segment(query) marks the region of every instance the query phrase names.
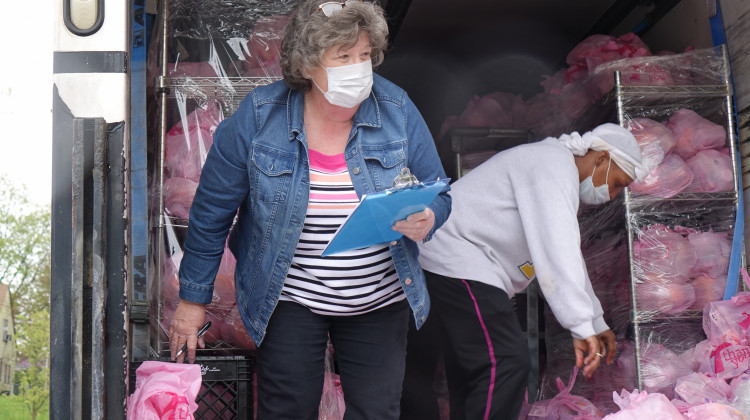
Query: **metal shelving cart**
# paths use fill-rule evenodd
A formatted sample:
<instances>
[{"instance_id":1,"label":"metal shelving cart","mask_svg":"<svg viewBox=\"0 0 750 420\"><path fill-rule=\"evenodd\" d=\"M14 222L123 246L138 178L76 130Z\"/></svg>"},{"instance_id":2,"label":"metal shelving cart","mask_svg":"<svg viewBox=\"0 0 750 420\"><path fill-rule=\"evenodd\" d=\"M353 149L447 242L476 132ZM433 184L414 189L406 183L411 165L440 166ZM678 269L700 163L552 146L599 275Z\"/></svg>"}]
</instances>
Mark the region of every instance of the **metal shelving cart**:
<instances>
[{"instance_id":1,"label":"metal shelving cart","mask_svg":"<svg viewBox=\"0 0 750 420\"><path fill-rule=\"evenodd\" d=\"M250 44L254 41L264 41L270 55L281 35L274 23L283 23L298 1L231 3L221 5L190 0L161 1L157 27L149 56L147 87L149 85L147 159L148 199L144 213L148 212L148 222L142 235L132 235L145 250L144 281L134 282L131 303L131 344L129 376L135 379L135 369L145 360L169 360L170 354L166 328L177 301L176 279L182 245L189 223L187 211L194 195L203 161L213 142L213 133L220 121L234 113L249 91L281 79L278 64L255 56ZM220 313L217 307L206 349L196 349L196 362L202 366L203 385L198 395L196 418L252 418L253 402L254 346L243 327L232 328L242 321L228 309ZM179 179L179 191L170 196L170 184ZM224 338L234 333L233 340ZM227 292L225 302L231 302ZM240 338L240 329L245 335Z\"/></svg>"},{"instance_id":2,"label":"metal shelving cart","mask_svg":"<svg viewBox=\"0 0 750 420\"><path fill-rule=\"evenodd\" d=\"M630 119L641 117L663 119L679 108L692 109L706 119L725 127L727 138L724 147L728 148L731 157L734 188L730 191L710 193L683 192L668 198L663 198L637 194L626 188L623 196L627 231L630 274L630 318L635 350L635 374L638 389L644 389L645 378L643 361L644 343L652 341L672 345L676 344L686 346L694 345L704 338L702 328L702 309L690 309L671 314L664 314L654 310L645 309L639 304L637 289L644 281L638 267L637 257L634 253L634 246L642 227L653 224L673 225L677 223L691 227L717 227L732 238L736 221L739 199L738 160L731 79L726 46L715 48L709 66L714 66L720 79L703 84L690 85L638 86L623 85L620 71L615 73L615 84L614 99L616 103L618 122L625 127ZM731 257L744 260L744 255Z\"/></svg>"}]
</instances>

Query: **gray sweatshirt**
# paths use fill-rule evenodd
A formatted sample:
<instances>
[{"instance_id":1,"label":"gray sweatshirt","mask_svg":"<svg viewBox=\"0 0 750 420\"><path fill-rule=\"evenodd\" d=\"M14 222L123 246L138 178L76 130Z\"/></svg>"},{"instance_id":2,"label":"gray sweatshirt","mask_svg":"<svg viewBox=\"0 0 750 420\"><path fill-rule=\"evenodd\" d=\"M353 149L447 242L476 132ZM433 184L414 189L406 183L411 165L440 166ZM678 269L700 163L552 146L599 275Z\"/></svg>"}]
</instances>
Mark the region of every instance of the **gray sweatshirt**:
<instances>
[{"instance_id":1,"label":"gray sweatshirt","mask_svg":"<svg viewBox=\"0 0 750 420\"><path fill-rule=\"evenodd\" d=\"M450 193L452 197L452 211L447 221L434 235L430 241L420 245L420 263L424 269L444 276L477 281L502 289L511 297L520 292L536 277L543 293L557 320L577 338L583 339L609 329L602 317L602 307L592 289L580 247L580 232L577 217L579 202L579 177L572 152L553 137L539 142L515 147L499 153L452 184Z\"/></svg>"}]
</instances>

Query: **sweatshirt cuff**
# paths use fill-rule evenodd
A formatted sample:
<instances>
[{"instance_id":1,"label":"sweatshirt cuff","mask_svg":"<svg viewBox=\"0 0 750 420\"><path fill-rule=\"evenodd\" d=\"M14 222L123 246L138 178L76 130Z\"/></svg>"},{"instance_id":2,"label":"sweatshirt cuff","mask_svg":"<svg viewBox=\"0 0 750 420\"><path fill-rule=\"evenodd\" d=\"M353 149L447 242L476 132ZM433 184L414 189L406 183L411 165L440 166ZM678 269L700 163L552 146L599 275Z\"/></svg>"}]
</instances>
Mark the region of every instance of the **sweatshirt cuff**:
<instances>
[{"instance_id":1,"label":"sweatshirt cuff","mask_svg":"<svg viewBox=\"0 0 750 420\"><path fill-rule=\"evenodd\" d=\"M589 337L596 335L593 327L594 327L592 322L586 322L573 327L570 329L572 336L577 339L584 340Z\"/></svg>"},{"instance_id":2,"label":"sweatshirt cuff","mask_svg":"<svg viewBox=\"0 0 750 420\"><path fill-rule=\"evenodd\" d=\"M604 320L605 319L601 316L593 320L593 326L594 330L597 335L601 333L610 329Z\"/></svg>"}]
</instances>

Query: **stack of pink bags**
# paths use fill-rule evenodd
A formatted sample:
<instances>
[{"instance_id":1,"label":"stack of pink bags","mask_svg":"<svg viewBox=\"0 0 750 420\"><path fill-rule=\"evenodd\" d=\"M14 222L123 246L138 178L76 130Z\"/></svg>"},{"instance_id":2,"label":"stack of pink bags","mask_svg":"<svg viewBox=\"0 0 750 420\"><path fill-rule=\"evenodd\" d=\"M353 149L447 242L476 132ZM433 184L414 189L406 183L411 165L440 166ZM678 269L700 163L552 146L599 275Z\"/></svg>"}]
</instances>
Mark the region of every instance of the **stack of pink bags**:
<instances>
[{"instance_id":1,"label":"stack of pink bags","mask_svg":"<svg viewBox=\"0 0 750 420\"><path fill-rule=\"evenodd\" d=\"M661 393L633 392L629 395L624 389L619 398L615 392L614 398L622 410L604 418L610 420L650 418L681 419L746 419L750 414L750 347L748 341L748 329L750 325L750 292L744 292L727 301L718 301L707 304L704 311L704 331L709 338L678 356L662 346L651 344L651 348L660 348L659 355L655 355L647 344L643 354L644 383L650 380L652 386L656 377L664 378L661 391L675 396L670 403L671 407L663 403L668 399ZM658 401L653 395L660 395L657 407L652 405ZM652 374L658 371L659 375Z\"/></svg>"},{"instance_id":2,"label":"stack of pink bags","mask_svg":"<svg viewBox=\"0 0 750 420\"><path fill-rule=\"evenodd\" d=\"M225 248L219 270L214 285L214 292L211 303L206 306L206 321L211 321L212 325L203 337L205 342L216 347L222 343L232 346L251 350L255 350L255 344L249 336L240 317L236 299L234 277L234 273L236 261L230 250ZM168 331L175 310L179 301L179 282L178 271L182 253L177 247L177 252L170 257L163 255L162 268L162 281L161 296L162 300L161 313L161 323L164 331ZM174 227L167 226L168 231Z\"/></svg>"},{"instance_id":3,"label":"stack of pink bags","mask_svg":"<svg viewBox=\"0 0 750 420\"><path fill-rule=\"evenodd\" d=\"M683 108L673 113L665 124L646 118L636 118L628 121L627 128L633 133L642 149L644 163L649 169L648 175L641 181L632 183L629 187L633 192L663 198L670 198L683 191L698 192L715 192L732 191L734 187L733 167L729 149L725 147L727 136L725 128L704 118L694 111Z\"/></svg>"},{"instance_id":4,"label":"stack of pink bags","mask_svg":"<svg viewBox=\"0 0 750 420\"><path fill-rule=\"evenodd\" d=\"M621 407L621 411L605 416L606 420L619 420L648 418L671 419L728 419L744 420L750 416L750 344L748 335L750 327L750 292L741 292L731 299L711 302L706 305L703 314L703 327L708 339L679 355L656 343L643 343L642 348L642 377L646 390L640 393L636 390L629 394L624 389L619 396L613 392L614 401ZM742 269L746 284L750 288L750 280ZM624 351L619 358L627 357Z\"/></svg>"},{"instance_id":5,"label":"stack of pink bags","mask_svg":"<svg viewBox=\"0 0 750 420\"><path fill-rule=\"evenodd\" d=\"M441 139L452 127L480 127L529 129L536 133L538 137L555 136L567 131L572 121L580 117L599 99L614 86L613 72L621 67L616 66L606 71L594 72L603 65L626 59L647 57L653 55L644 42L633 32L617 37L602 35L594 35L584 40L571 50L567 56L566 62L569 66L561 69L540 83L545 91L526 100L520 95L502 92L496 92L481 96L476 95L470 100L465 109L459 116L448 116L442 126L439 135ZM648 65L631 63L624 66L628 68L637 67L641 69L628 78L628 84L665 84L666 79L671 83L668 72L662 69L659 75L645 76L654 72Z\"/></svg>"},{"instance_id":6,"label":"stack of pink bags","mask_svg":"<svg viewBox=\"0 0 750 420\"><path fill-rule=\"evenodd\" d=\"M182 254L178 237L181 232L184 236L185 226L189 219L189 212L200 178L201 170L213 141L213 135L218 125L223 118L219 105L215 100L211 100L186 115L168 131L165 140L165 155L163 193L165 215L168 221L166 228L169 253L162 258L162 280L161 287L162 309L161 324L167 330L179 300L179 264ZM255 345L248 335L240 317L235 294L234 272L236 261L226 246L215 282L212 302L207 306L206 320L213 324L204 337L205 343L217 345L223 343L233 346L253 350Z\"/></svg>"},{"instance_id":7,"label":"stack of pink bags","mask_svg":"<svg viewBox=\"0 0 750 420\"><path fill-rule=\"evenodd\" d=\"M189 219L189 210L198 185L202 166L205 162L209 150L213 143L213 135L220 122L223 118L218 103L214 100L209 100L201 107L197 108L185 116L168 131L165 138L164 181L162 192L164 198L165 210L168 215L184 219Z\"/></svg>"},{"instance_id":8,"label":"stack of pink bags","mask_svg":"<svg viewBox=\"0 0 750 420\"><path fill-rule=\"evenodd\" d=\"M495 92L482 96L474 95L460 115L447 116L437 138L442 138L452 127L478 127L528 129L538 138L556 136L575 129L575 122L591 111L594 104L614 88L614 72L620 71L622 84L644 86L683 85L711 83L718 75L711 72L714 67L700 68L711 54L708 50L694 50L689 47L683 55L669 52L652 53L648 46L633 32L617 37L600 34L590 36L574 47L566 57L567 67L563 67L540 83L544 90L528 98L513 93Z\"/></svg>"},{"instance_id":9,"label":"stack of pink bags","mask_svg":"<svg viewBox=\"0 0 750 420\"><path fill-rule=\"evenodd\" d=\"M731 251L731 245L726 232L701 231L694 229L678 226L673 229L661 224L653 224L638 231L638 239L633 244L633 263L637 282L636 287L637 309L641 311L666 314L676 314L689 309L701 309L708 303L721 299L724 293Z\"/></svg>"}]
</instances>

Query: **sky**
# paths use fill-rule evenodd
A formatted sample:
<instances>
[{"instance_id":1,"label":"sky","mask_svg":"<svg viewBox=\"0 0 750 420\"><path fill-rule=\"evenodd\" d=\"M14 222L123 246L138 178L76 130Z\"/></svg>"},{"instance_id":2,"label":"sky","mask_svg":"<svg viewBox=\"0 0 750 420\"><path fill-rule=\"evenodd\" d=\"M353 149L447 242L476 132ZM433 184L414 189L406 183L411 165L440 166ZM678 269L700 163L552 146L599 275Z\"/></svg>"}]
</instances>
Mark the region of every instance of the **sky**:
<instances>
[{"instance_id":1,"label":"sky","mask_svg":"<svg viewBox=\"0 0 750 420\"><path fill-rule=\"evenodd\" d=\"M51 4L34 6L34 18L38 25L29 25L29 20L23 17L28 11L26 2L4 2L3 11L0 15L0 53L0 140L0 170L18 186L25 186L28 198L33 202L41 205L50 204L51 198L52 120L52 98L53 26L52 13L55 8Z\"/></svg>"}]
</instances>

